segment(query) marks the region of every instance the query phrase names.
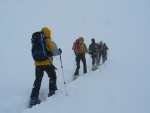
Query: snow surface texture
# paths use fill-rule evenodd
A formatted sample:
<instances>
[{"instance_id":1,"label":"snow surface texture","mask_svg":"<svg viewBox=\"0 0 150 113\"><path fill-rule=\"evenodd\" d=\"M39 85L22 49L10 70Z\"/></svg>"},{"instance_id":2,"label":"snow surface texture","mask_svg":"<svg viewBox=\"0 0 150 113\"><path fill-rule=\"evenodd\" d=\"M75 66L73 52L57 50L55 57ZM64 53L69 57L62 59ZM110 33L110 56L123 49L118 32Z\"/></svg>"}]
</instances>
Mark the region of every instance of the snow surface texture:
<instances>
[{"instance_id":1,"label":"snow surface texture","mask_svg":"<svg viewBox=\"0 0 150 113\"><path fill-rule=\"evenodd\" d=\"M0 113L150 113L150 66L150 13L150 1L146 0L68 0L27 0L23 1L17 0L0 0L0 35L1 41L0 48L1 52L0 63L1 61L0 70ZM63 68L67 89L68 97L66 95L61 65L58 56L54 58L54 63L57 68L57 80L58 90L54 96L47 98L48 88L48 78L46 74L43 79L39 97L42 101L42 103L30 109L27 107L35 76L34 73L35 69L33 60L31 56L31 36L33 32L41 30L41 28L46 26L50 28L52 32L52 38L62 50L62 58ZM82 62L80 72L81 76L76 80L72 81L75 68L75 63L74 61L75 57L71 49L74 40L80 36L83 36L87 47L91 42L91 38L95 38L96 42L102 41L106 43L110 49L108 53L108 60L105 65L102 66L94 72L90 71L91 65L91 60L89 55L86 55L87 63L87 69L88 73L85 75L82 74Z\"/></svg>"}]
</instances>

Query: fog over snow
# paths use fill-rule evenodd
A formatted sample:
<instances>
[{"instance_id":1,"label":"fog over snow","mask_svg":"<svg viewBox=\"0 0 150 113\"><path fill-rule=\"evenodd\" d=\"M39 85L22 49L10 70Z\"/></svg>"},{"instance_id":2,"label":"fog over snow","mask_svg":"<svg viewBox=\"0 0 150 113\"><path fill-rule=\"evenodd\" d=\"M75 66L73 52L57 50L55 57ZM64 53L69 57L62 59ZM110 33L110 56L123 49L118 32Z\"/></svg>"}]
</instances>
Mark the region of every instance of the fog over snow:
<instances>
[{"instance_id":1,"label":"fog over snow","mask_svg":"<svg viewBox=\"0 0 150 113\"><path fill-rule=\"evenodd\" d=\"M150 113L150 53L150 0L31 0L26 0L22 1L18 0L0 0L0 37L1 41L0 48L1 53L0 56L0 113ZM60 57L58 56L54 58L54 64L57 68L57 81L58 91L51 97L47 98L48 88L48 78L45 72L42 83L39 98L43 102L39 105L37 105L32 108L27 108L35 76L35 69L34 62L31 55L31 37L33 32L40 31L42 27L47 27L51 29L52 33L52 39L56 42L58 47L62 49L62 60L63 68L61 68ZM83 66L81 62L80 76L77 80L72 81L74 72L76 67L74 54L72 50L72 44L78 36L83 36L88 48L93 37L97 43L101 41L101 40L107 44L109 48L108 55L108 61L93 73L91 70L91 65L92 61L89 54L86 55L88 73L83 76ZM64 80L66 82L67 96L65 89ZM62 78L64 74L65 79Z\"/></svg>"}]
</instances>

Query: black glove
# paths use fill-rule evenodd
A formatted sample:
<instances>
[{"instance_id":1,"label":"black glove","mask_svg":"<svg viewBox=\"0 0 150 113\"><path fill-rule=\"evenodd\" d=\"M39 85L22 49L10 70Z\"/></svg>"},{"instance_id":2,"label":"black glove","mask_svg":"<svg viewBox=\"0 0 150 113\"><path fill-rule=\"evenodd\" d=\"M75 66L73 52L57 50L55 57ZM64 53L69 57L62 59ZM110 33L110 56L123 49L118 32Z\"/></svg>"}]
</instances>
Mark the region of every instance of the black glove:
<instances>
[{"instance_id":1,"label":"black glove","mask_svg":"<svg viewBox=\"0 0 150 113\"><path fill-rule=\"evenodd\" d=\"M47 51L47 56L52 57L53 55L54 54L50 51Z\"/></svg>"},{"instance_id":2,"label":"black glove","mask_svg":"<svg viewBox=\"0 0 150 113\"><path fill-rule=\"evenodd\" d=\"M59 47L59 49L58 49L61 55L62 51Z\"/></svg>"}]
</instances>

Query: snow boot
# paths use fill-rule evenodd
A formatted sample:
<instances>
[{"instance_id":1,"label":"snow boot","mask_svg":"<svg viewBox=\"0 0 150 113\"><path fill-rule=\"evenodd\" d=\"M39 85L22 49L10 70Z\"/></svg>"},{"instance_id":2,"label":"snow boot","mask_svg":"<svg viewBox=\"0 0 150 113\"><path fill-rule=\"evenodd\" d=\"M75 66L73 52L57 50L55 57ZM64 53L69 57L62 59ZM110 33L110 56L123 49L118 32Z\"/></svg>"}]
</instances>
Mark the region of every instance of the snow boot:
<instances>
[{"instance_id":1,"label":"snow boot","mask_svg":"<svg viewBox=\"0 0 150 113\"><path fill-rule=\"evenodd\" d=\"M30 101L30 105L29 106L30 108L35 105L38 104L42 103L41 102L38 98L32 97Z\"/></svg>"},{"instance_id":2,"label":"snow boot","mask_svg":"<svg viewBox=\"0 0 150 113\"><path fill-rule=\"evenodd\" d=\"M55 94L55 91L50 91L48 95L48 97L49 97Z\"/></svg>"},{"instance_id":3,"label":"snow boot","mask_svg":"<svg viewBox=\"0 0 150 113\"><path fill-rule=\"evenodd\" d=\"M79 76L80 75L75 75L73 79L74 80L76 80Z\"/></svg>"},{"instance_id":4,"label":"snow boot","mask_svg":"<svg viewBox=\"0 0 150 113\"><path fill-rule=\"evenodd\" d=\"M77 79L79 76L79 71L80 70L76 69L73 80Z\"/></svg>"},{"instance_id":5,"label":"snow boot","mask_svg":"<svg viewBox=\"0 0 150 113\"><path fill-rule=\"evenodd\" d=\"M94 64L92 67L92 71L96 71L94 70L98 69Z\"/></svg>"},{"instance_id":6,"label":"snow boot","mask_svg":"<svg viewBox=\"0 0 150 113\"><path fill-rule=\"evenodd\" d=\"M83 73L86 74L87 72L86 68Z\"/></svg>"},{"instance_id":7,"label":"snow boot","mask_svg":"<svg viewBox=\"0 0 150 113\"><path fill-rule=\"evenodd\" d=\"M77 70L74 75L79 75L79 72Z\"/></svg>"}]
</instances>

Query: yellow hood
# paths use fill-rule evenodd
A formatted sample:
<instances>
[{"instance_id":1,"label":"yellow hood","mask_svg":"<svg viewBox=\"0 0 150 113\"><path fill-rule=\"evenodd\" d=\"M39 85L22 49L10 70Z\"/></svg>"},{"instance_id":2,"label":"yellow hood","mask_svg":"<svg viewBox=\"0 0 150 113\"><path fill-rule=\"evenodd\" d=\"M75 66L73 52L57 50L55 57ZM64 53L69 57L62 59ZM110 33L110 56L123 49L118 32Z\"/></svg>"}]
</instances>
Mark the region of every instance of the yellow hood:
<instances>
[{"instance_id":1,"label":"yellow hood","mask_svg":"<svg viewBox=\"0 0 150 113\"><path fill-rule=\"evenodd\" d=\"M49 28L45 27L43 27L41 31L43 32L46 37L51 37L51 32Z\"/></svg>"}]
</instances>

